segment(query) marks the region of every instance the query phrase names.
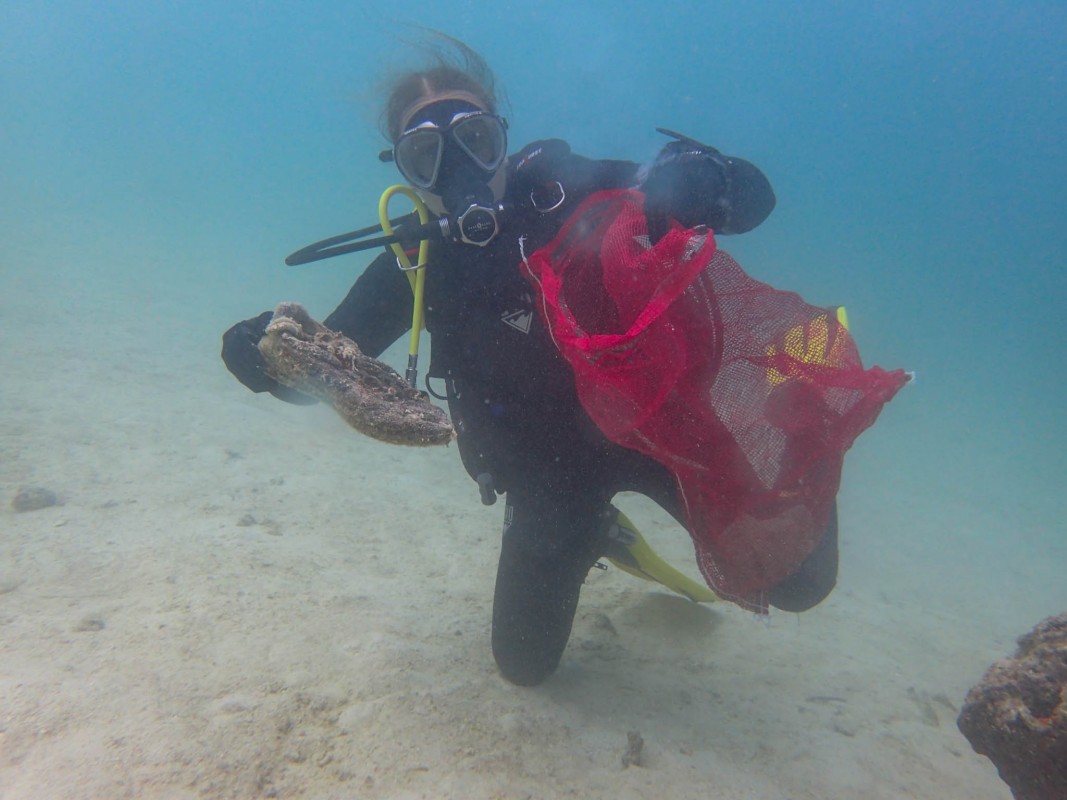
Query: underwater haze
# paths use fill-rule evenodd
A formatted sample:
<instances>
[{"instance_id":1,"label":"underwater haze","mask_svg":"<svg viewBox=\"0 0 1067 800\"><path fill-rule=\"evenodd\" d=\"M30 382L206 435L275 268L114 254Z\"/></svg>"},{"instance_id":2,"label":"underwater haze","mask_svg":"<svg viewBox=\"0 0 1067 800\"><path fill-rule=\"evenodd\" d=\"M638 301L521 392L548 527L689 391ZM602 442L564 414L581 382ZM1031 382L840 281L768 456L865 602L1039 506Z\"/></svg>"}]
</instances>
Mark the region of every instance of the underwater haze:
<instances>
[{"instance_id":1,"label":"underwater haze","mask_svg":"<svg viewBox=\"0 0 1067 800\"><path fill-rule=\"evenodd\" d=\"M1041 618L1067 611L1067 313L1067 6L1061 2L529 2L452 2L415 6L346 2L39 2L0 5L0 433L0 485L5 507L20 486L50 486L63 506L23 515L5 510L0 589L0 715L0 797L92 797L122 789L143 796L522 796L712 797L717 769L726 797L1009 798L989 763L972 753L947 710ZM841 495L842 573L831 603L767 630L715 605L715 623L693 622L674 656L659 630L640 638L653 608L633 587L582 601L620 628L621 654L599 663L592 616L564 657L586 664L533 693L504 685L493 673L487 633L500 509L482 510L454 449L431 455L367 445L317 413L273 406L233 381L218 356L222 331L287 299L302 302L320 320L338 304L371 256L364 254L286 268L283 257L307 243L375 222L379 194L399 176L379 160L381 80L403 65L421 25L459 37L487 59L505 93L511 151L536 138L563 137L582 155L650 162L664 142L656 126L680 131L758 164L774 185L779 205L762 227L721 243L752 276L820 305L844 304L864 363L916 373L847 456ZM321 659L287 663L332 637L288 638L283 612L267 646L240 609L269 593L331 630L370 612L330 607L360 571L362 539L341 530L362 512L382 521L381 558L398 561L367 576L360 597L384 615L375 657L418 673L419 697L452 698L456 720L490 696L495 719L457 729L426 702L348 713L355 703L410 697L402 674L379 695ZM249 719L285 694L262 691L273 668L292 692L333 697L349 750L324 732L336 786L301 772L314 762L243 742ZM719 715L720 699L692 702L721 666L746 681L736 689L790 708L819 697L795 731L825 722L826 740L816 754L787 750L788 712L767 707L739 722ZM234 647L224 656L178 642L164 662L177 681L167 690L113 666L155 662L152 637L100 645L123 628L178 631L152 592L163 591L203 622L180 630ZM197 754L147 742L150 719L228 733ZM213 568L107 583L179 545L212 560ZM114 615L96 634L39 618L73 584L87 614ZM231 524L285 481L274 515L289 533L252 540ZM420 728L476 751L491 739L529 742L474 767L420 739ZM652 753L647 770L619 771L610 736L640 724ZM157 700L183 686L191 700L142 717L110 708L126 687ZM870 713L812 722L811 714L848 713L844 690L804 682L847 671ZM692 682L675 718L625 666L657 673L655 690L669 693L673 675ZM559 727L587 761L541 777L529 764L569 757L548 734ZM346 566L297 531L337 531L356 561ZM88 663L108 664L114 692L74 689ZM910 745L915 697L934 698L936 725L914 722L927 745ZM101 729L113 739L114 760L63 737ZM219 580L254 561L261 571L214 595ZM29 681L40 663L57 665L51 684ZM611 705L618 709L574 712L590 694ZM207 663L233 667L196 688ZM410 602L411 640L394 617ZM353 508L356 494L391 506ZM204 711L218 701L233 725ZM470 617L465 641L448 627ZM389 553L394 534L409 550Z\"/></svg>"}]
</instances>

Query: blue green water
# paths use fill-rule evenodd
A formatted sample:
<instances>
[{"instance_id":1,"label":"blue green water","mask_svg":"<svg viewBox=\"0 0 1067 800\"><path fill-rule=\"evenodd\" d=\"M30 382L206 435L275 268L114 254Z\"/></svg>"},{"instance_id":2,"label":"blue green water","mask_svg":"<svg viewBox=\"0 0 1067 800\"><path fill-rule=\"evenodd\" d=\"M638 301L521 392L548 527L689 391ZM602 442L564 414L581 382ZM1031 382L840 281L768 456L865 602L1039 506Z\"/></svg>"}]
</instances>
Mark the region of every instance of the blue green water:
<instances>
[{"instance_id":1,"label":"blue green water","mask_svg":"<svg viewBox=\"0 0 1067 800\"><path fill-rule=\"evenodd\" d=\"M875 524L848 531L845 564L868 581L884 579L924 606L975 610L998 636L1020 633L1042 616L1067 609L1067 458L1067 358L1064 353L1067 289L1067 6L1058 2L698 2L459 2L416 6L361 3L5 2L0 10L0 265L5 293L22 305L64 303L131 313L162 342L181 334L204 349L203 372L182 381L237 392L214 355L222 329L283 299L300 299L321 317L342 297L363 263L358 256L290 270L281 258L310 241L371 222L380 190L397 177L378 161L377 82L388 65L402 62L410 21L458 35L488 58L507 93L511 144L557 135L586 155L648 160L661 144L656 125L680 130L761 165L777 190L778 208L757 232L724 243L751 274L821 304L845 303L865 361L918 373L849 458L842 507L885 509ZM1 345L11 360L29 331L5 326Z\"/></svg>"}]
</instances>

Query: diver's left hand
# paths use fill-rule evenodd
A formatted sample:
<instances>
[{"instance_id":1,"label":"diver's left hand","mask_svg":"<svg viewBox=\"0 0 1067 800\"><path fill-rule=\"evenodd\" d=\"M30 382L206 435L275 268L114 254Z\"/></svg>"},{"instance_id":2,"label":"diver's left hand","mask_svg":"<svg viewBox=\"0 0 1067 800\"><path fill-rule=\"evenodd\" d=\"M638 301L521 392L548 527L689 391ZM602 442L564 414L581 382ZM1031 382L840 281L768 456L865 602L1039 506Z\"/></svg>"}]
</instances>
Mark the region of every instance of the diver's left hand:
<instances>
[{"instance_id":1,"label":"diver's left hand","mask_svg":"<svg viewBox=\"0 0 1067 800\"><path fill-rule=\"evenodd\" d=\"M684 137L665 144L639 187L645 197L645 210L650 237L655 243L667 232L671 218L685 228L706 225L713 228L729 215L729 160L716 149Z\"/></svg>"}]
</instances>

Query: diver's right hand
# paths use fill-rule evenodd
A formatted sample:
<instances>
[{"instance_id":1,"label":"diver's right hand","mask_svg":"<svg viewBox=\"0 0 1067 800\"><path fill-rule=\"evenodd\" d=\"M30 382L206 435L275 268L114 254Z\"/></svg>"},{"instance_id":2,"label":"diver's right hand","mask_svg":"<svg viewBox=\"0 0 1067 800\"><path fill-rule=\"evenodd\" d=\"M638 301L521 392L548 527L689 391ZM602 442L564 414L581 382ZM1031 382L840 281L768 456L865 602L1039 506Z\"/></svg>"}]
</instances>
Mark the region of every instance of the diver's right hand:
<instances>
[{"instance_id":1,"label":"diver's right hand","mask_svg":"<svg viewBox=\"0 0 1067 800\"><path fill-rule=\"evenodd\" d=\"M256 317L237 323L223 334L222 358L229 371L243 384L254 392L268 392L279 399L293 404L306 405L316 403L315 399L278 382L267 374L267 365L258 348L258 344L273 316L272 311L266 311Z\"/></svg>"},{"instance_id":2,"label":"diver's right hand","mask_svg":"<svg viewBox=\"0 0 1067 800\"><path fill-rule=\"evenodd\" d=\"M272 312L266 311L256 317L237 323L223 334L222 358L229 371L245 386L257 393L269 391L276 386L278 382L266 375L266 363L258 349L258 345L272 317Z\"/></svg>"}]
</instances>

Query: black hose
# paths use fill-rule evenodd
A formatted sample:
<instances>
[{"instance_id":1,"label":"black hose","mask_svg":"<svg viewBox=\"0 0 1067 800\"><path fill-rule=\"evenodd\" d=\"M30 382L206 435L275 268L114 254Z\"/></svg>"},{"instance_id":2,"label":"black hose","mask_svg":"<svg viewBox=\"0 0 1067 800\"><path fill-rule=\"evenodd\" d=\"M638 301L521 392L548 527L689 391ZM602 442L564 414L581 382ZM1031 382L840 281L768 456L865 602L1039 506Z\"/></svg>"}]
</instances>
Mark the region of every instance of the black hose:
<instances>
[{"instance_id":1,"label":"black hose","mask_svg":"<svg viewBox=\"0 0 1067 800\"><path fill-rule=\"evenodd\" d=\"M350 253L386 246L401 241L419 241L433 236L440 231L438 223L432 222L404 230L402 235L380 236L368 239L366 237L384 230L380 224L337 235L314 243L300 249L285 258L285 263L289 266L296 266ZM394 227L418 220L418 213L413 213L389 220Z\"/></svg>"}]
</instances>

